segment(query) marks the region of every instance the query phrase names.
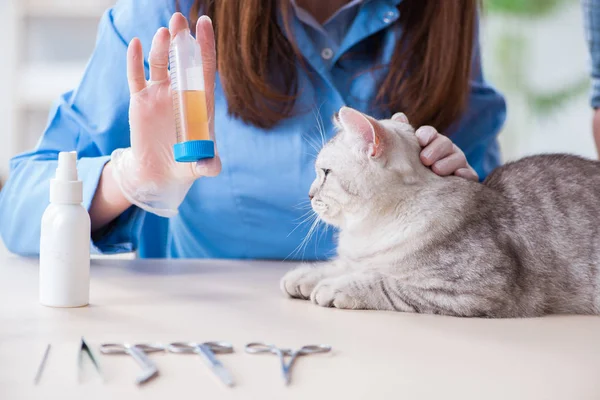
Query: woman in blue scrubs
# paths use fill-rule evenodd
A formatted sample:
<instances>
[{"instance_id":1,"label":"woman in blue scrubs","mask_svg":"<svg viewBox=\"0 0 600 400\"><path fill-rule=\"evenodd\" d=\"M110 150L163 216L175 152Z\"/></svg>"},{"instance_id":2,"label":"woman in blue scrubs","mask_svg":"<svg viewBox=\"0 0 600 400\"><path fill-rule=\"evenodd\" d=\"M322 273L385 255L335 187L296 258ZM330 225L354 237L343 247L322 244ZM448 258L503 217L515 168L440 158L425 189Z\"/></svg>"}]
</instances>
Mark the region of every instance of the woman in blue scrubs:
<instances>
[{"instance_id":1,"label":"woman in blue scrubs","mask_svg":"<svg viewBox=\"0 0 600 400\"><path fill-rule=\"evenodd\" d=\"M78 151L78 170L84 187L84 204L91 214L93 249L106 254L137 250L141 257L191 257L319 260L331 256L336 249L332 229L317 233L299 250L309 225L297 226L308 209L305 199L314 176L314 158L319 146L334 134L331 118L344 104L381 119L403 111L418 130L422 162L441 175L455 174L470 179L483 179L501 163L497 136L505 118L505 100L483 78L478 41L477 0L439 2L416 0L290 0L188 1L122 0L104 14L99 27L96 46L78 87L62 95L51 111L48 124L36 149L12 158L10 177L0 196L0 232L8 250L21 255L38 255L41 216L49 201L49 180L54 176L59 151ZM167 68L168 45L171 37L187 28L189 20L202 49L207 98L218 157L198 164L175 165L163 151L171 148L175 137Z\"/></svg>"}]
</instances>

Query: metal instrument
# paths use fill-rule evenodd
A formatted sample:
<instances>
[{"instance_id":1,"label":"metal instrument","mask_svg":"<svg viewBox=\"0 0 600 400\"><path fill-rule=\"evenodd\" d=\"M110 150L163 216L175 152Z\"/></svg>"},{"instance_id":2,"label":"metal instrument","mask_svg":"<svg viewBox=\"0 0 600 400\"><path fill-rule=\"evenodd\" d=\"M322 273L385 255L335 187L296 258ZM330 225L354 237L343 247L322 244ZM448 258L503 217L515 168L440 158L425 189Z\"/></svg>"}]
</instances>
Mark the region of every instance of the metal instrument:
<instances>
[{"instance_id":1,"label":"metal instrument","mask_svg":"<svg viewBox=\"0 0 600 400\"><path fill-rule=\"evenodd\" d=\"M290 374L291 369L298 356L302 356L307 355L330 352L332 348L328 345L307 345L295 350L278 348L275 345L258 342L255 342L245 345L245 351L250 354L254 354L269 353L277 355L279 357L281 365L281 369L285 384L288 385L291 379ZM289 361L286 365L285 358L290 357Z\"/></svg>"},{"instance_id":2,"label":"metal instrument","mask_svg":"<svg viewBox=\"0 0 600 400\"><path fill-rule=\"evenodd\" d=\"M156 366L147 355L147 353L160 352L165 350L164 346L160 345L142 344L123 344L107 343L100 346L100 351L104 354L125 354L134 358L134 359L142 369L141 374L137 376L136 381L138 385L144 384L159 374L158 368Z\"/></svg>"},{"instance_id":3,"label":"metal instrument","mask_svg":"<svg viewBox=\"0 0 600 400\"><path fill-rule=\"evenodd\" d=\"M82 336L78 357L78 380L81 381L81 377L83 358L83 353L86 353L93 364L101 380L103 381L103 378L100 367L95 357L90 348Z\"/></svg>"},{"instance_id":4,"label":"metal instrument","mask_svg":"<svg viewBox=\"0 0 600 400\"><path fill-rule=\"evenodd\" d=\"M37 385L40 379L45 366L46 362L51 346L52 345L48 344L45 351L39 366L38 367L36 374L34 378L34 384Z\"/></svg>"},{"instance_id":5,"label":"metal instrument","mask_svg":"<svg viewBox=\"0 0 600 400\"><path fill-rule=\"evenodd\" d=\"M167 348L168 351L172 353L176 353L199 354L203 360L217 377L227 386L231 387L235 385L232 377L228 370L223 365L215 356L217 354L226 354L233 353L233 346L226 342L207 342L203 343L187 342L172 342Z\"/></svg>"}]
</instances>

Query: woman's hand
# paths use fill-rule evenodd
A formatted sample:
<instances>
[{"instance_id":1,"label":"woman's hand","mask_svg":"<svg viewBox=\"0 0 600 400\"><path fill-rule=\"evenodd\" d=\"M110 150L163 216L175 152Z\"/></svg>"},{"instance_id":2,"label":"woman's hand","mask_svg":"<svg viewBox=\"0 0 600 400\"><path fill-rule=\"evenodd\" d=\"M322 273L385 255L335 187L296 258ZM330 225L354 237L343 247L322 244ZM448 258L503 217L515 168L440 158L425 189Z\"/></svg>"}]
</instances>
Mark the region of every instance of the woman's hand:
<instances>
[{"instance_id":1,"label":"woman's hand","mask_svg":"<svg viewBox=\"0 0 600 400\"><path fill-rule=\"evenodd\" d=\"M414 132L422 149L420 156L420 160L425 166L430 167L436 174L441 176L456 175L470 180L477 181L479 180L477 173L468 163L465 155L450 139L438 133L436 129L430 126L422 126ZM408 124L408 119L404 113L398 112L393 115L392 119Z\"/></svg>"},{"instance_id":2,"label":"woman's hand","mask_svg":"<svg viewBox=\"0 0 600 400\"><path fill-rule=\"evenodd\" d=\"M600 108L598 108L593 111L593 119L592 124L594 140L596 148L597 154L600 159Z\"/></svg>"},{"instance_id":3,"label":"woman's hand","mask_svg":"<svg viewBox=\"0 0 600 400\"><path fill-rule=\"evenodd\" d=\"M146 210L165 217L173 216L195 180L202 176L217 176L221 171L221 162L217 151L214 158L192 163L182 163L174 161L173 146L176 142L175 120L173 112L173 104L168 67L170 42L178 33L187 34L188 22L182 14L176 13L171 19L169 29L160 28L154 36L149 56L150 82L145 79L141 42L136 38L130 42L127 55L127 74L131 97L129 113L131 147L114 151L110 162L115 180L126 198L132 203ZM214 34L211 21L208 17L200 17L196 27L196 37L202 51L206 99L211 139L214 140L214 91L216 64Z\"/></svg>"},{"instance_id":4,"label":"woman's hand","mask_svg":"<svg viewBox=\"0 0 600 400\"><path fill-rule=\"evenodd\" d=\"M466 157L460 148L453 143L449 138L438 133L436 129L430 126L423 126L418 129L415 134L422 148L420 155L420 159L424 165L430 167L436 174L441 176L456 175L463 178L475 181L479 180L478 176L474 169L468 163Z\"/></svg>"}]
</instances>

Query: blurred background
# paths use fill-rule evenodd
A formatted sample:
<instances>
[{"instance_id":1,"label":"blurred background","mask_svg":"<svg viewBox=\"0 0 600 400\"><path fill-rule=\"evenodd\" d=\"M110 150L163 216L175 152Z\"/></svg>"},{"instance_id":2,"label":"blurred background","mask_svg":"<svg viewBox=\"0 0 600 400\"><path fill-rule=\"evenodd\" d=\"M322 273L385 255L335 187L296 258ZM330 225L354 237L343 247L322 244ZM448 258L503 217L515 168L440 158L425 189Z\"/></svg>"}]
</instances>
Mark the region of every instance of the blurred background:
<instances>
[{"instance_id":1,"label":"blurred background","mask_svg":"<svg viewBox=\"0 0 600 400\"><path fill-rule=\"evenodd\" d=\"M597 159L591 128L592 111L589 105L589 54L586 45L581 0L484 0L485 14L482 29L482 38L484 70L489 80L506 96L508 112L506 123L500 137L502 149L505 161L536 153L547 152L567 152Z\"/></svg>"},{"instance_id":2,"label":"blurred background","mask_svg":"<svg viewBox=\"0 0 600 400\"><path fill-rule=\"evenodd\" d=\"M508 118L500 137L504 161L530 154L544 152L569 152L593 158L597 157L591 130L591 110L588 103L589 89L588 54L585 41L580 0L484 0L485 14L482 23L482 42L484 71L488 79L506 95L508 106ZM102 13L113 4L115 0L0 0L0 36L5 38L0 44L0 51L3 61L0 66L0 182L5 182L8 175L8 160L14 155L34 147L44 129L51 104L63 92L75 88L94 46L97 26Z\"/></svg>"},{"instance_id":3,"label":"blurred background","mask_svg":"<svg viewBox=\"0 0 600 400\"><path fill-rule=\"evenodd\" d=\"M0 0L0 35L6 39L0 42L0 53L3 61L0 66L0 181L5 182L8 175L8 161L13 155L33 148L45 127L50 107L61 93L75 88L95 44L96 32L100 17L107 8L114 4L115 0Z\"/></svg>"}]
</instances>

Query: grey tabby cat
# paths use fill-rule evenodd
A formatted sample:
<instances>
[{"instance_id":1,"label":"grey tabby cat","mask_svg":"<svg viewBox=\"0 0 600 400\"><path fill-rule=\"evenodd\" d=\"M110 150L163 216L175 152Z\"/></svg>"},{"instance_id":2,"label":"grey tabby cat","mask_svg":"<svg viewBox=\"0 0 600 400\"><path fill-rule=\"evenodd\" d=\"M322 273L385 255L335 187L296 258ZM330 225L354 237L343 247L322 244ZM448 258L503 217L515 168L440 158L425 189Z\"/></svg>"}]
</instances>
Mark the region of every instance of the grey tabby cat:
<instances>
[{"instance_id":1,"label":"grey tabby cat","mask_svg":"<svg viewBox=\"0 0 600 400\"><path fill-rule=\"evenodd\" d=\"M377 309L471 317L529 317L563 313L576 314L598 314L600 310L600 285L598 271L600 263L600 163L568 155L543 155L528 157L498 168L482 184L454 176L440 177L422 164L419 158L420 147L412 127L398 113L388 120L375 120L355 110L345 107L339 111L337 122L340 132L321 150L316 161L317 177L310 190L311 206L323 221L339 228L338 255L332 261L318 266L306 265L288 272L281 281L281 289L291 297L311 300L321 306L348 309Z\"/></svg>"}]
</instances>

